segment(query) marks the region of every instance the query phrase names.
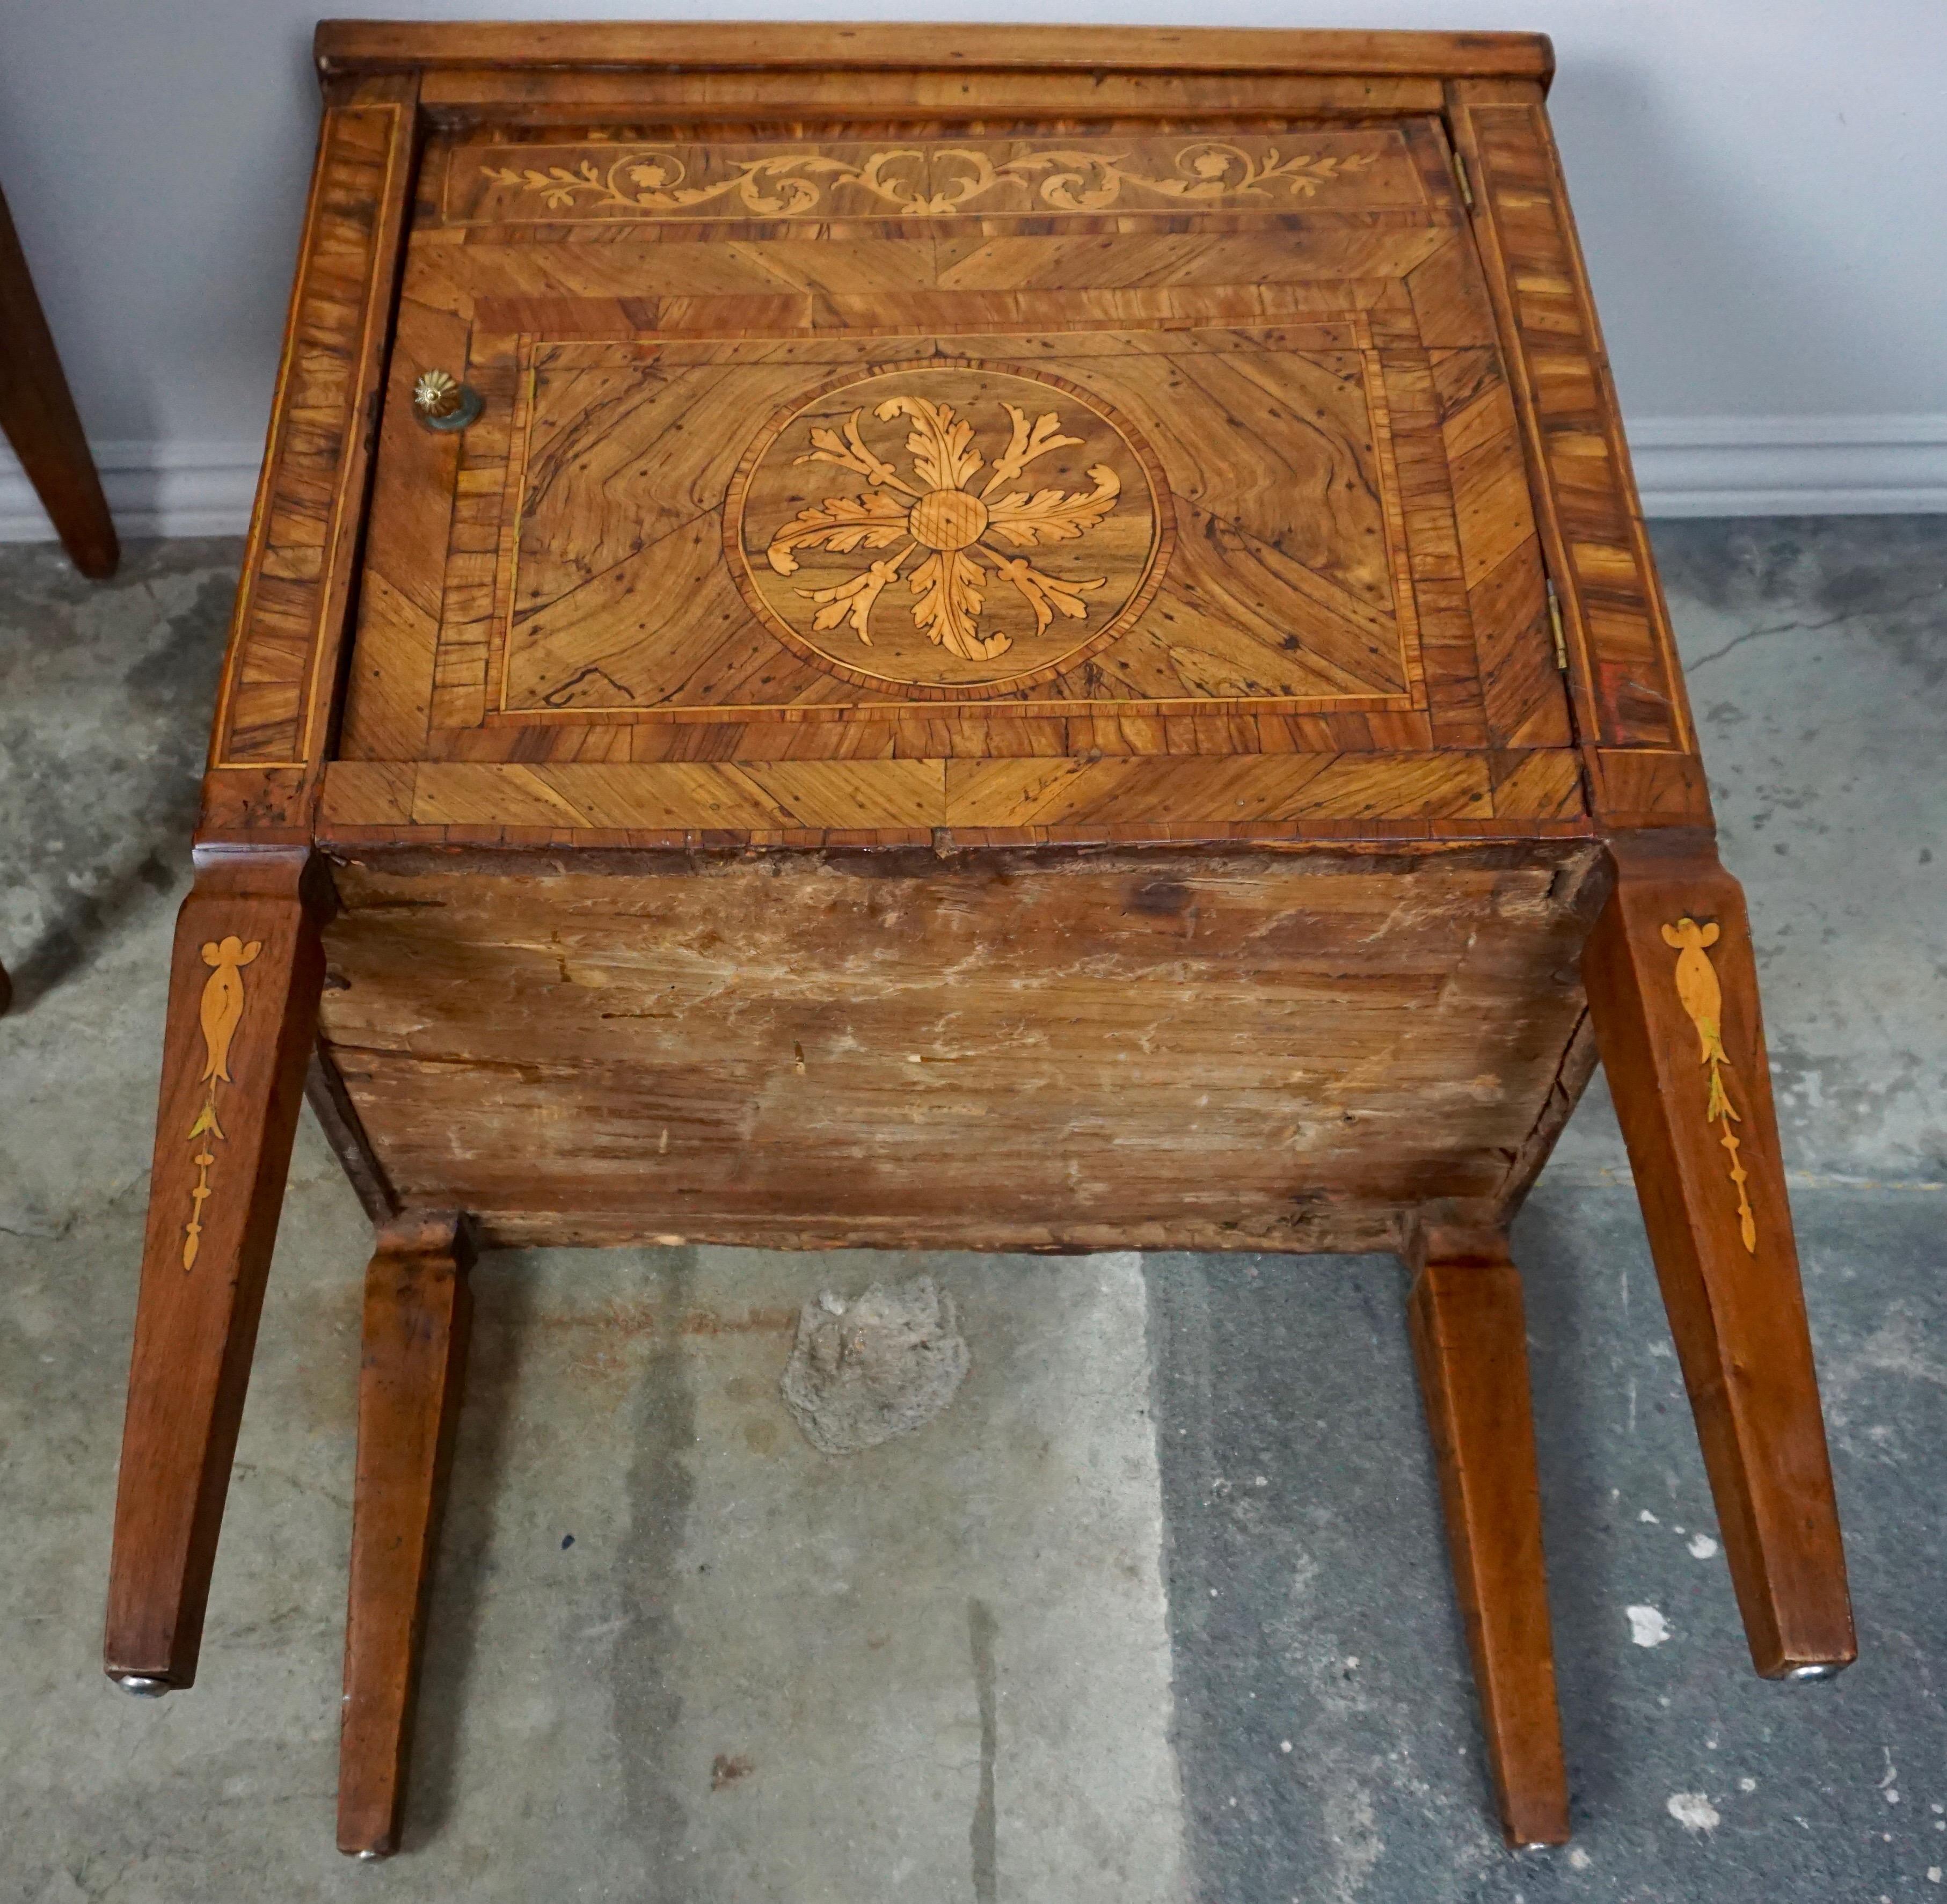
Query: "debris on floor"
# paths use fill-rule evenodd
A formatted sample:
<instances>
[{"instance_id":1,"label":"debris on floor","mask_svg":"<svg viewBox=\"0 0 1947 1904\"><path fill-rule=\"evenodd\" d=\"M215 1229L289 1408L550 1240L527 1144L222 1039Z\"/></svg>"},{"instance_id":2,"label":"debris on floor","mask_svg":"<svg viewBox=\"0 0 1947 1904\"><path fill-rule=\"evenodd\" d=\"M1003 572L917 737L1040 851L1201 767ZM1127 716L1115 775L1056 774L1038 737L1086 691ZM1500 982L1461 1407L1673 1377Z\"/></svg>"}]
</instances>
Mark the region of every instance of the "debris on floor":
<instances>
[{"instance_id":1,"label":"debris on floor","mask_svg":"<svg viewBox=\"0 0 1947 1904\"><path fill-rule=\"evenodd\" d=\"M852 1302L829 1291L804 1305L780 1392L809 1441L822 1452L836 1456L856 1452L924 1426L949 1406L967 1371L970 1358L951 1297L940 1292L931 1276L921 1275L893 1288L875 1283Z\"/></svg>"}]
</instances>

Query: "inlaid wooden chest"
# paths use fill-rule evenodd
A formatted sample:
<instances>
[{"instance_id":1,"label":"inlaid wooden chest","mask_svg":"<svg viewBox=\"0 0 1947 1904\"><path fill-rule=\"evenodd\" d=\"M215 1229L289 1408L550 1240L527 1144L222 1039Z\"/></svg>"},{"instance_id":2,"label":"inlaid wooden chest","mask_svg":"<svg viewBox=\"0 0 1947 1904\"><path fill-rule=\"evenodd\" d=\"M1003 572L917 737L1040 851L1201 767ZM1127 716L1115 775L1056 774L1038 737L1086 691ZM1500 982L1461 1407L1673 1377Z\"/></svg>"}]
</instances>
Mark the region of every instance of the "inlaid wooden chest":
<instances>
[{"instance_id":1,"label":"inlaid wooden chest","mask_svg":"<svg viewBox=\"0 0 1947 1904\"><path fill-rule=\"evenodd\" d=\"M1566 1835L1518 1288L1504 1233L1602 1051L1624 1124L1759 1670L1812 1676L1853 1657L1850 1619L1739 891L1717 862L1706 788L1545 111L1548 43L1537 36L724 26L425 27L351 23L320 29L326 113L266 463L214 730L193 890L179 928L109 1620L108 1669L138 1690L188 1685L303 1075L382 1231L369 1287L340 1841L365 1853L394 1844L418 1628L463 1352L472 1242L1401 1251L1419 1268L1411 1311L1506 1831L1522 1844Z\"/></svg>"}]
</instances>

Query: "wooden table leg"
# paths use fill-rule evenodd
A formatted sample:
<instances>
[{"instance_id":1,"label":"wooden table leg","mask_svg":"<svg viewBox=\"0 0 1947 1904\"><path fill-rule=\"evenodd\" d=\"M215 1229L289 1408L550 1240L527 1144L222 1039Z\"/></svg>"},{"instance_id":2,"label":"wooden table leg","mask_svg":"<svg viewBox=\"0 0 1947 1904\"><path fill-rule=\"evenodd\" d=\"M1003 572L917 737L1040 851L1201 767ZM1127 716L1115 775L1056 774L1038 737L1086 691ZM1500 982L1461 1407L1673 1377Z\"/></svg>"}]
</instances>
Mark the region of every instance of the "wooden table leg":
<instances>
[{"instance_id":1,"label":"wooden table leg","mask_svg":"<svg viewBox=\"0 0 1947 1904\"><path fill-rule=\"evenodd\" d=\"M387 1856L397 1848L425 1617L463 1377L471 1308L467 1276L472 1256L463 1224L455 1213L404 1217L380 1231L367 1278L359 1402L358 1443L340 1761L338 1843L342 1852L369 1859Z\"/></svg>"},{"instance_id":2,"label":"wooden table leg","mask_svg":"<svg viewBox=\"0 0 1947 1904\"><path fill-rule=\"evenodd\" d=\"M1409 1301L1409 1320L1441 1483L1456 1587L1472 1655L1503 1829L1510 1846L1562 1844L1569 1837L1567 1783L1555 1689L1521 1284L1501 1235L1434 1231L1420 1239L1417 1275Z\"/></svg>"},{"instance_id":3,"label":"wooden table leg","mask_svg":"<svg viewBox=\"0 0 1947 1904\"><path fill-rule=\"evenodd\" d=\"M1843 1549L1781 1162L1744 897L1705 834L1644 831L1611 840L1617 883L1584 953L1583 968L1593 1023L1624 1136L1715 1498L1728 1562L1757 1670L1767 1677L1825 1678L1857 1655Z\"/></svg>"},{"instance_id":4,"label":"wooden table leg","mask_svg":"<svg viewBox=\"0 0 1947 1904\"><path fill-rule=\"evenodd\" d=\"M155 1152L118 1493L104 1652L106 1671L130 1690L155 1694L193 1684L215 1548L323 983L320 927L331 897L322 867L299 850L258 850L206 858L178 918L172 961Z\"/></svg>"},{"instance_id":5,"label":"wooden table leg","mask_svg":"<svg viewBox=\"0 0 1947 1904\"><path fill-rule=\"evenodd\" d=\"M75 565L85 576L101 580L113 574L119 559L117 538L91 454L4 196L0 194L0 423Z\"/></svg>"}]
</instances>

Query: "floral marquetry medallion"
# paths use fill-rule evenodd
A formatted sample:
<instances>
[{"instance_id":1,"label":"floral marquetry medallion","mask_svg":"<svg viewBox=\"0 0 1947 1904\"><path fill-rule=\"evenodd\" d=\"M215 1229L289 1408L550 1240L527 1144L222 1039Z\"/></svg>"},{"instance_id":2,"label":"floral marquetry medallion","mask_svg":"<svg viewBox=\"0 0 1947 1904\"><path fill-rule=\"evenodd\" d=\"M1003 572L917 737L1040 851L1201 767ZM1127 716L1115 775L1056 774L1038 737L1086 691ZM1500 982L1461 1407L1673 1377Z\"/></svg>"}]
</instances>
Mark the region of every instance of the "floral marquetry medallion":
<instances>
[{"instance_id":1,"label":"floral marquetry medallion","mask_svg":"<svg viewBox=\"0 0 1947 1904\"><path fill-rule=\"evenodd\" d=\"M853 681L943 686L1026 686L1104 645L1155 592L1171 538L1153 463L1126 421L1063 381L967 364L884 371L831 383L766 422L731 485L725 533L741 588L761 619L798 651Z\"/></svg>"},{"instance_id":2,"label":"floral marquetry medallion","mask_svg":"<svg viewBox=\"0 0 1947 1904\"><path fill-rule=\"evenodd\" d=\"M472 365L472 380L508 398L466 435L461 480L494 552L455 537L446 590L436 726L491 721L662 720L732 707L824 720L843 710L924 703L1249 707L1364 715L1426 706L1416 534L1436 617L1466 611L1443 580L1439 518L1425 510L1409 523L1398 472L1441 453L1412 364L1361 346L1363 324L1338 319L1140 331L1098 328L957 336L509 339Z\"/></svg>"}]
</instances>

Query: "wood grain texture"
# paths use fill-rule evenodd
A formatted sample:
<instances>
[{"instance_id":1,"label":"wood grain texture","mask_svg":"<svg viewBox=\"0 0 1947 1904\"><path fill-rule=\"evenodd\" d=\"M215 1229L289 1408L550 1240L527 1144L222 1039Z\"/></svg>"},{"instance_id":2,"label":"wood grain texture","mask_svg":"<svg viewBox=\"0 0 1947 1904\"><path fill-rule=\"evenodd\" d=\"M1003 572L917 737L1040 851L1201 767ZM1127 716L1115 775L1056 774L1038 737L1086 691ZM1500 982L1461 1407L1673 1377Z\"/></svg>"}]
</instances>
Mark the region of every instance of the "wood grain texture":
<instances>
[{"instance_id":1,"label":"wood grain texture","mask_svg":"<svg viewBox=\"0 0 1947 1904\"><path fill-rule=\"evenodd\" d=\"M1298 76L1497 75L1545 82L1554 70L1552 43L1541 34L1219 29L871 23L803 26L726 22L440 23L325 20L317 27L313 51L322 74L438 67L511 68L525 74L547 68L799 69L837 73L878 68L1057 71L1066 68L1091 79L1102 72L1144 70L1244 75L1262 72Z\"/></svg>"},{"instance_id":2,"label":"wood grain texture","mask_svg":"<svg viewBox=\"0 0 1947 1904\"><path fill-rule=\"evenodd\" d=\"M1129 699L1102 707L1016 701L1000 707L944 711L893 704L841 709L772 710L754 717L733 708L692 710L651 723L593 711L571 720L495 721L475 729L436 729L429 751L432 759L540 764L552 762L1025 757L1425 751L1431 747L1431 724L1425 712L1413 710L1352 714L1270 713L1255 707ZM358 761L336 765L404 769L410 763Z\"/></svg>"},{"instance_id":3,"label":"wood grain texture","mask_svg":"<svg viewBox=\"0 0 1947 1904\"><path fill-rule=\"evenodd\" d=\"M1707 826L1713 816L1704 763L1693 755L1617 748L1598 748L1590 779L1601 788L1603 824L1617 831L1661 826Z\"/></svg>"},{"instance_id":4,"label":"wood grain texture","mask_svg":"<svg viewBox=\"0 0 1947 1904\"><path fill-rule=\"evenodd\" d=\"M1585 929L1571 899L1589 848L1528 848L1521 862L1438 854L1370 870L1249 854L835 858L670 859L661 872L515 875L342 866L323 1021L327 1046L402 1198L468 1208L502 1242L642 1238L1000 1247L1321 1247L1397 1237L1400 1210L1438 1197L1493 1197L1555 1085L1559 1055L1583 1008L1572 959Z\"/></svg>"},{"instance_id":5,"label":"wood grain texture","mask_svg":"<svg viewBox=\"0 0 1947 1904\"><path fill-rule=\"evenodd\" d=\"M1626 824L1693 825L1708 821L1707 803L1698 800L1654 814L1632 803L1633 792L1608 779L1611 750L1694 755L1696 747L1679 662L1641 515L1612 381L1552 138L1538 88L1520 82L1459 80L1449 85L1449 119L1459 152L1474 181L1475 225L1528 448L1527 466L1550 569L1560 595L1597 810Z\"/></svg>"},{"instance_id":6,"label":"wood grain texture","mask_svg":"<svg viewBox=\"0 0 1947 1904\"><path fill-rule=\"evenodd\" d=\"M1153 457L1125 419L1064 379L969 365L846 376L777 414L740 460L729 485L723 534L732 581L766 627L827 673L892 695L918 686L987 698L1057 677L1104 649L1153 599L1175 534Z\"/></svg>"},{"instance_id":7,"label":"wood grain texture","mask_svg":"<svg viewBox=\"0 0 1947 1904\"><path fill-rule=\"evenodd\" d=\"M211 775L272 768L297 771L299 792L278 819L301 829L334 721L341 645L352 589L380 384L388 341L397 259L404 234L414 129L415 90L410 79L373 79L348 91L325 109L265 458L222 678L210 756ZM228 831L220 788L205 819L205 837Z\"/></svg>"},{"instance_id":8,"label":"wood grain texture","mask_svg":"<svg viewBox=\"0 0 1947 1904\"><path fill-rule=\"evenodd\" d=\"M1697 1420L1732 1577L1757 1670L1770 1677L1842 1667L1856 1655L1845 1565L1774 1113L1747 918L1739 884L1720 866L1709 836L1658 829L1614 837L1614 888L1583 956L1590 1011L1628 1149L1673 1331Z\"/></svg>"},{"instance_id":9,"label":"wood grain texture","mask_svg":"<svg viewBox=\"0 0 1947 1904\"><path fill-rule=\"evenodd\" d=\"M320 837L344 841L362 827L538 828L572 833L707 831L728 844L775 834L997 828L1054 828L1085 822L1098 831L1177 828L1206 838L1248 824L1302 839L1315 823L1404 822L1423 837L1463 837L1469 827L1515 837L1534 834L1542 821L1586 834L1579 773L1573 755L1547 753L1288 753L1110 758L1044 755L993 760L871 758L527 764L339 763L328 770L320 814Z\"/></svg>"},{"instance_id":10,"label":"wood grain texture","mask_svg":"<svg viewBox=\"0 0 1947 1904\"><path fill-rule=\"evenodd\" d=\"M360 1122L337 1070L323 1051L314 1048L305 1071L305 1098L329 1144L339 1159L367 1218L381 1226L400 1214L400 1204Z\"/></svg>"},{"instance_id":11,"label":"wood grain texture","mask_svg":"<svg viewBox=\"0 0 1947 1904\"><path fill-rule=\"evenodd\" d=\"M1045 699L1237 699L1305 710L1410 708L1418 622L1387 556L1388 522L1358 361L1326 366L1231 335L1209 351L1185 336L1173 354L1054 356L1034 339L1014 340L1013 362L976 369L981 341L913 370L863 363L860 375L806 383L803 372L764 362L762 347L663 352L646 368L624 351L551 347L536 364L526 467L509 472L501 556L514 593L487 653L501 656L498 716L560 720L734 707L834 708L948 698L997 707L1027 690ZM1040 506L1048 488L1086 497L1100 468L1115 491L1102 514L1057 540L1031 522L989 528L967 557L984 573L983 650L956 656L930 639L916 577L926 550L902 531L888 550L795 547L782 574L769 552L800 511L860 506L856 469L803 470L814 434L860 429L866 455L903 460L906 427L875 419L874 407L902 398L948 407L978 434L973 494L1009 441L1008 404L1078 438L1035 475L1035 488L973 496L983 510L1014 494ZM819 635L817 590L853 582L879 553L908 570L876 604L865 635L847 621ZM1331 421L1289 444L1219 446L1227 416L1270 403ZM715 426L757 406L776 410L754 440ZM692 451L670 455L660 433L675 427ZM1030 564L1025 591L1001 564Z\"/></svg>"},{"instance_id":12,"label":"wood grain texture","mask_svg":"<svg viewBox=\"0 0 1947 1904\"><path fill-rule=\"evenodd\" d=\"M119 544L95 467L4 194L0 194L0 426L75 566L92 580L112 575L119 562Z\"/></svg>"},{"instance_id":13,"label":"wood grain texture","mask_svg":"<svg viewBox=\"0 0 1947 1904\"><path fill-rule=\"evenodd\" d=\"M105 1649L106 1670L178 1688L193 1683L217 1538L313 1033L323 967L318 929L330 900L315 861L301 850L231 855L205 863L178 917L157 1128L117 1502Z\"/></svg>"},{"instance_id":14,"label":"wood grain texture","mask_svg":"<svg viewBox=\"0 0 1947 1904\"><path fill-rule=\"evenodd\" d=\"M578 143L529 128L434 138L425 161L404 310L473 327L466 374L488 404L458 453L446 546L421 495L374 558L342 751L346 762L426 760L469 771L391 776L376 813L341 779L327 825L570 830L577 836L689 829L778 839L1074 824L1138 826L1271 824L1277 815L1560 824L1582 817L1580 784L1564 765L1514 775L1459 754L1570 745L1506 382L1442 135L1422 118L1390 127L1104 137L741 138L611 128ZM1322 783L1370 791L1292 806L1291 763L1238 776L1097 772L1119 754L1394 753L1453 751L1450 767L1320 762ZM1052 821L1020 776L962 776L949 801L940 762L1074 758ZM926 415L966 436L950 483L915 460ZM422 435L395 411L404 491L431 481ZM451 344L401 327L400 379ZM556 770L601 768L599 821ZM398 575L444 562L443 584L412 604ZM872 770L772 777L779 763L842 762ZM694 764L710 771L618 779L608 769ZM929 525L946 503L967 526ZM441 598L429 664L426 609ZM1421 307L1443 342L1424 348Z\"/></svg>"},{"instance_id":15,"label":"wood grain texture","mask_svg":"<svg viewBox=\"0 0 1947 1904\"><path fill-rule=\"evenodd\" d=\"M1568 1787L1556 1695L1521 1281L1502 1237L1438 1232L1416 1241L1417 1272L1407 1306L1410 1332L1440 1481L1454 1580L1473 1665L1503 1834L1511 1847L1566 1843L1570 1837Z\"/></svg>"},{"instance_id":16,"label":"wood grain texture","mask_svg":"<svg viewBox=\"0 0 1947 1904\"><path fill-rule=\"evenodd\" d=\"M963 126L970 118L1045 122L1082 119L1212 128L1253 126L1268 120L1359 123L1395 115L1439 113L1444 94L1439 79L1269 74L1198 74L1146 70L1075 72L895 68L803 73L784 68L729 73L694 68L536 70L460 67L428 68L422 78L421 101L435 123L582 130L597 119L701 127L717 123L784 132L838 117Z\"/></svg>"},{"instance_id":17,"label":"wood grain texture","mask_svg":"<svg viewBox=\"0 0 1947 1904\"><path fill-rule=\"evenodd\" d=\"M375 472L351 664L348 671L345 723L369 748L392 757L412 757L426 748L431 721L435 667L449 567L447 556L463 440L459 434L412 429L395 432ZM412 383L423 369L465 365L469 327L451 314L402 299L397 314L385 401L388 412L402 416L410 412Z\"/></svg>"},{"instance_id":18,"label":"wood grain texture","mask_svg":"<svg viewBox=\"0 0 1947 1904\"><path fill-rule=\"evenodd\" d=\"M398 1849L424 1630L464 1375L472 1308L467 1276L473 1253L464 1222L450 1213L404 1216L380 1230L366 1279L359 1390L358 1451L339 1762L338 1843L341 1852L367 1857L386 1856Z\"/></svg>"}]
</instances>

